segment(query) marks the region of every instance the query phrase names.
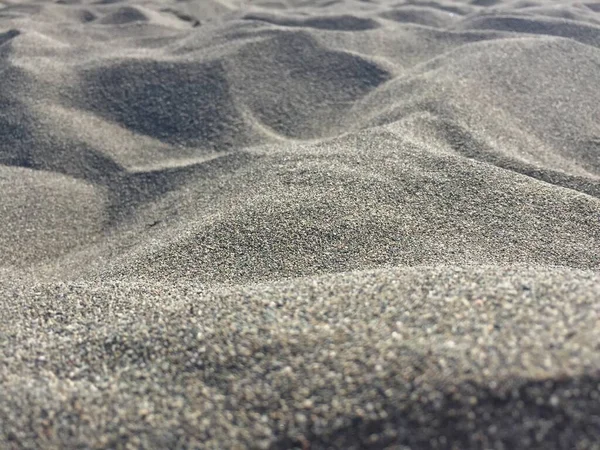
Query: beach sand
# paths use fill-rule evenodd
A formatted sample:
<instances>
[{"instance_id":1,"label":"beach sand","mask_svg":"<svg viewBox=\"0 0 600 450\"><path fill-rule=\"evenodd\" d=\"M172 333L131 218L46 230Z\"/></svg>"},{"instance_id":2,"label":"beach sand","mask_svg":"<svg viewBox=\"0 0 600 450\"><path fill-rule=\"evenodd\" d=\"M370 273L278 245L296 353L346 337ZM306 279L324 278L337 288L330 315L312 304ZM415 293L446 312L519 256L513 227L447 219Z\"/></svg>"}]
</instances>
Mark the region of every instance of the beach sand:
<instances>
[{"instance_id":1,"label":"beach sand","mask_svg":"<svg viewBox=\"0 0 600 450\"><path fill-rule=\"evenodd\" d=\"M5 449L492 449L600 449L600 3L552 1L202 0L0 1L0 448Z\"/></svg>"}]
</instances>

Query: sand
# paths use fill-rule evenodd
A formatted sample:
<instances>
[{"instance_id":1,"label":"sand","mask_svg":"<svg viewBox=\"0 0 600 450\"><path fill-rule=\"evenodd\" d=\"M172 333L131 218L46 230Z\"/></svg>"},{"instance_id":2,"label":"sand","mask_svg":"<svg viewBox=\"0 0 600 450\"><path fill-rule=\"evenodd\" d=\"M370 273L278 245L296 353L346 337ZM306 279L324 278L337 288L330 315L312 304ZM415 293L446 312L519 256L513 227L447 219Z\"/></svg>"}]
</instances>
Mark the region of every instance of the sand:
<instances>
[{"instance_id":1,"label":"sand","mask_svg":"<svg viewBox=\"0 0 600 450\"><path fill-rule=\"evenodd\" d=\"M1 1L0 6L0 448L5 449L530 449L600 449L600 3L557 1L195 0Z\"/></svg>"}]
</instances>

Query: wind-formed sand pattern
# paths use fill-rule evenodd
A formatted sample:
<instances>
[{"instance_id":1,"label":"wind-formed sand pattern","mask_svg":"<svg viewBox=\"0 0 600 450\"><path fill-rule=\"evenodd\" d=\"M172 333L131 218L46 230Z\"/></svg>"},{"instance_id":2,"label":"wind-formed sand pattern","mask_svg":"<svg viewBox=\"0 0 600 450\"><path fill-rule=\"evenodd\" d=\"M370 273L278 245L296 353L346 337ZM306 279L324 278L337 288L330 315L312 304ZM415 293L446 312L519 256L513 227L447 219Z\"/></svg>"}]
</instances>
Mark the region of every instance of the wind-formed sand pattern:
<instances>
[{"instance_id":1,"label":"wind-formed sand pattern","mask_svg":"<svg viewBox=\"0 0 600 450\"><path fill-rule=\"evenodd\" d=\"M28 1L0 0L0 448L5 449L472 449L600 449L600 3L559 1L181 0Z\"/></svg>"}]
</instances>

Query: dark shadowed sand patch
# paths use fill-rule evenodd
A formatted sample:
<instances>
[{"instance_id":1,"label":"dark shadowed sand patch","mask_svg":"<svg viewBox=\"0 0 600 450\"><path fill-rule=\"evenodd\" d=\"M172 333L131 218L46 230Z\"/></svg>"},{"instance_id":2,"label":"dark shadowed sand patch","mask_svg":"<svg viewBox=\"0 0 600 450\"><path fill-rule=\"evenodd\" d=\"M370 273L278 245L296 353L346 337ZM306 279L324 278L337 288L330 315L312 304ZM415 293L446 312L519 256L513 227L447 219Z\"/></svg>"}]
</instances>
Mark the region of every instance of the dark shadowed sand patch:
<instances>
[{"instance_id":1,"label":"dark shadowed sand patch","mask_svg":"<svg viewBox=\"0 0 600 450\"><path fill-rule=\"evenodd\" d=\"M243 144L243 122L231 98L230 89L222 65L218 63L199 64L162 62L135 59L127 61L120 61L83 73L85 90L82 107L86 108L139 133L174 144L212 148L229 147L234 144Z\"/></svg>"}]
</instances>

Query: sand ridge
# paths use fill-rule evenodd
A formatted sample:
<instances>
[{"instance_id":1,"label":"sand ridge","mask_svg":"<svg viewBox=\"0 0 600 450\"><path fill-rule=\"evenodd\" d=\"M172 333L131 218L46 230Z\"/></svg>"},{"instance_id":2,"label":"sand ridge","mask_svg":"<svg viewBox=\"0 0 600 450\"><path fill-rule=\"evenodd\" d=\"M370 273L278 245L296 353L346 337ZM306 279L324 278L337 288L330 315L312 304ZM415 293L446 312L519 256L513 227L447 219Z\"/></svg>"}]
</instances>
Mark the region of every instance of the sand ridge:
<instances>
[{"instance_id":1,"label":"sand ridge","mask_svg":"<svg viewBox=\"0 0 600 450\"><path fill-rule=\"evenodd\" d=\"M600 448L600 89L600 5L592 2L483 0L429 1L290 0L122 1L0 1L0 448L122 448L411 449Z\"/></svg>"}]
</instances>

